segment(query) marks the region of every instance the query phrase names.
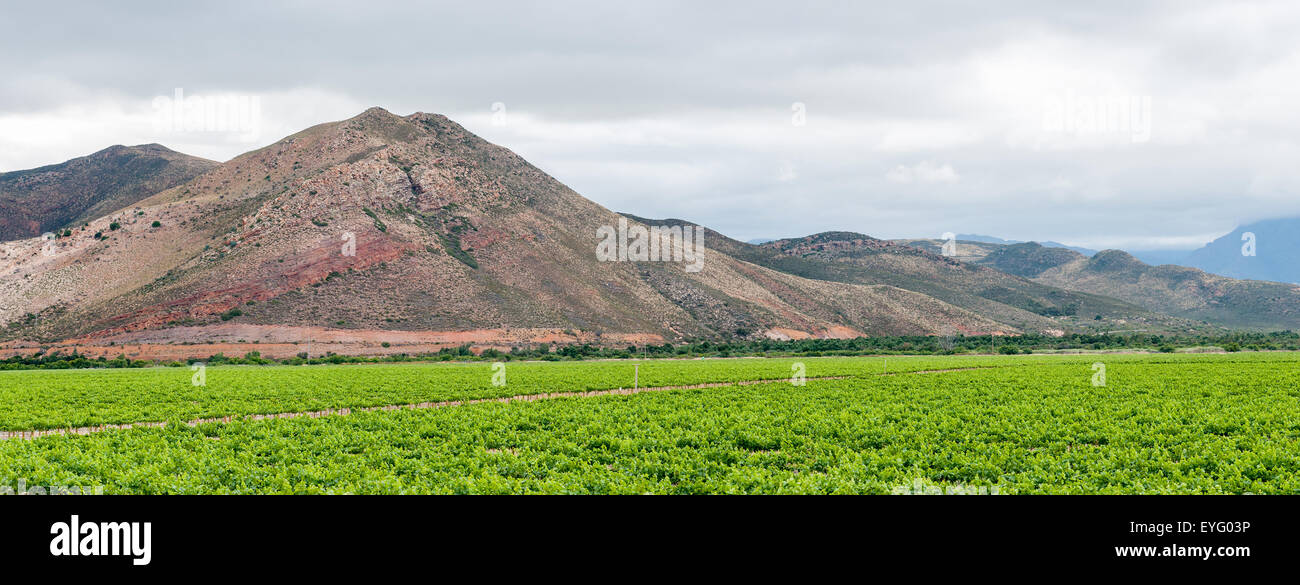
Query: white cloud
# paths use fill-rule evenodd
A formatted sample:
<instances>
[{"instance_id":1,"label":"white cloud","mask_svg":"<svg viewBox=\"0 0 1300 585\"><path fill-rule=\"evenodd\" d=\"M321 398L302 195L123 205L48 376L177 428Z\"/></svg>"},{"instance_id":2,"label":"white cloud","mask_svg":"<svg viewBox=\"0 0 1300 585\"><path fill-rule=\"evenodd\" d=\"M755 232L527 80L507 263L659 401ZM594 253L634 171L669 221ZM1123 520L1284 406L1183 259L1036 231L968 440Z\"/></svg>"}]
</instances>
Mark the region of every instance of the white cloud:
<instances>
[{"instance_id":1,"label":"white cloud","mask_svg":"<svg viewBox=\"0 0 1300 585\"><path fill-rule=\"evenodd\" d=\"M219 9L184 2L160 9L107 7L93 1L57 11L32 3L6 7L0 42L0 171L50 164L117 144L159 143L192 154L222 161L320 122L348 118L375 104L403 115L418 110L442 113L524 157L603 206L644 215L688 217L744 239L842 229L892 237L958 232L1073 242L1096 247L1115 242L1177 242L1230 231L1240 221L1300 213L1300 176L1293 161L1300 150L1300 42L1300 6L1286 2L1137 2L1069 10L1043 3L898 5L765 2L571 2L561 6L465 4L312 7L229 0ZM263 110L258 141L211 133L166 134L153 130L151 100L179 86L193 94L258 96ZM1085 134L1044 130L1044 105L1070 92L1084 96L1151 96L1150 141L1133 141L1133 133ZM791 125L791 103L807 104L807 125ZM491 125L493 102L510 108L506 126ZM398 8L413 30L393 29L392 15ZM409 34L428 26L437 34Z\"/></svg>"},{"instance_id":2,"label":"white cloud","mask_svg":"<svg viewBox=\"0 0 1300 585\"><path fill-rule=\"evenodd\" d=\"M886 179L891 182L904 184L915 183L954 183L960 180L958 173L948 164L939 165L930 161L922 161L912 166L898 165L886 173Z\"/></svg>"},{"instance_id":3,"label":"white cloud","mask_svg":"<svg viewBox=\"0 0 1300 585\"><path fill-rule=\"evenodd\" d=\"M174 93L137 98L83 91L85 100L48 110L21 112L0 112L0 171L24 169L55 163L94 152L115 144L131 145L158 143L187 154L222 161L272 143L315 124L349 118L366 108L362 103L333 92L301 88L292 90L243 94L227 91L204 93L188 92L188 97L220 98L245 96L256 100L260 107L252 131L210 131L160 124L160 110L154 106L156 98L172 98Z\"/></svg>"}]
</instances>

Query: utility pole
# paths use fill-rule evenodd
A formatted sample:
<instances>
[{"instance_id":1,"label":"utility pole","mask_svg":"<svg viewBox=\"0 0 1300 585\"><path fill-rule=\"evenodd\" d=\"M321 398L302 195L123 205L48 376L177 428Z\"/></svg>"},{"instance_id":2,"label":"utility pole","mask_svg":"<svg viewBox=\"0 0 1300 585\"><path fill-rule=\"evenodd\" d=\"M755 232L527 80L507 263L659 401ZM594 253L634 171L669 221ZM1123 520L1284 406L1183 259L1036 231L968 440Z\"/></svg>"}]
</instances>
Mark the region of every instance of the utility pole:
<instances>
[{"instance_id":1,"label":"utility pole","mask_svg":"<svg viewBox=\"0 0 1300 585\"><path fill-rule=\"evenodd\" d=\"M637 390L639 387L639 363L634 366L634 390Z\"/></svg>"}]
</instances>

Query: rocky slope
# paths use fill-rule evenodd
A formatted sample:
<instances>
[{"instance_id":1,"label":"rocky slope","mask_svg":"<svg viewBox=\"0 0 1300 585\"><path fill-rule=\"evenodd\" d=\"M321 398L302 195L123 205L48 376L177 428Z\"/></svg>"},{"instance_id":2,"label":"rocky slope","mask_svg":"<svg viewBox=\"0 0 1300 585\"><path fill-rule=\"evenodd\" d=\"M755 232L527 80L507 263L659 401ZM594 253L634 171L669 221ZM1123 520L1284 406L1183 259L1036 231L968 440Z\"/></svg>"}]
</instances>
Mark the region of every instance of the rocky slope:
<instances>
[{"instance_id":1,"label":"rocky slope","mask_svg":"<svg viewBox=\"0 0 1300 585\"><path fill-rule=\"evenodd\" d=\"M1034 282L1023 277L942 255L919 246L907 245L850 232L828 232L802 238L780 240L757 246L731 241L718 245L733 256L761 265L811 278L858 284L893 286L926 295L1011 325L1023 331L1048 332L1097 325L1097 316L1105 323L1136 320L1169 325L1170 320L1132 303ZM958 252L978 253L995 244L970 245L964 241ZM1059 250L1074 255L1070 250Z\"/></svg>"},{"instance_id":2,"label":"rocky slope","mask_svg":"<svg viewBox=\"0 0 1300 585\"><path fill-rule=\"evenodd\" d=\"M1106 250L1088 258L1074 252L1045 248L1033 243L1007 246L982 258L981 264L1026 277L1047 285L1122 299L1154 311L1223 326L1265 329L1300 329L1300 286L1273 282L1234 279L1207 273L1198 269L1172 265L1150 266L1120 250Z\"/></svg>"},{"instance_id":3,"label":"rocky slope","mask_svg":"<svg viewBox=\"0 0 1300 585\"><path fill-rule=\"evenodd\" d=\"M489 144L443 116L420 113L401 117L375 107L350 120L320 125L239 157L200 176L97 219L52 244L36 239L17 241L0 250L0 318L8 338L53 339L102 337L183 328L191 340L217 325L239 324L366 331L460 331L469 330L574 331L595 339L636 333L663 340L693 337L780 337L1016 331L1019 327L922 293L881 282L862 283L818 279L735 257L707 244L702 271L689 273L681 262L598 262L598 228L617 225L620 216L584 198L504 148Z\"/></svg>"},{"instance_id":4,"label":"rocky slope","mask_svg":"<svg viewBox=\"0 0 1300 585\"><path fill-rule=\"evenodd\" d=\"M87 156L62 163L29 170L0 173L0 241L28 238L77 225L129 206L146 197L188 181L217 166L215 162L175 152L156 144L129 147L114 146Z\"/></svg>"}]
</instances>

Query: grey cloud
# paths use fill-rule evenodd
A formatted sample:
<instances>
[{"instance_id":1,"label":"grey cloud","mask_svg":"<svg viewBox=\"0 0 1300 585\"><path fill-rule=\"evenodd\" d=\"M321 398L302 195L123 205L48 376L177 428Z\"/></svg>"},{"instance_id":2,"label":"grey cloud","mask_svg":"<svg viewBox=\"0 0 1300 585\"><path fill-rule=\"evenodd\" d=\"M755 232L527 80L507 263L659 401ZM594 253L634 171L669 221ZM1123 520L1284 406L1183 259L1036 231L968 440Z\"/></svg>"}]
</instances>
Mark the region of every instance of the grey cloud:
<instances>
[{"instance_id":1,"label":"grey cloud","mask_svg":"<svg viewBox=\"0 0 1300 585\"><path fill-rule=\"evenodd\" d=\"M445 113L521 154L605 206L636 213L691 218L743 239L843 229L890 237L934 235L948 231L1072 242L1136 242L1227 231L1235 221L1300 212L1280 194L1300 186L1300 178L1272 153L1295 150L1297 121L1283 105L1300 96L1295 36L1300 10L1278 3L1157 2L1053 3L1022 1L990 3L744 2L366 2L170 2L9 5L0 19L0 117L29 118L103 99L139 107L179 86L192 93L237 92L272 98L305 89L339 97L336 104L380 105L402 114L418 110ZM1039 146L1021 142L1017 125L1034 117L1015 101L1057 89L1038 78L1047 73L1099 93L1112 80L1121 90L1152 94L1158 111L1151 144L1091 148ZM637 120L663 121L671 127L657 142L618 144L600 133L585 137L577 130L598 126L617 134ZM889 169L924 163L951 166L961 179L945 184L888 182ZM482 124L490 104L500 101L521 121L555 125L554 134L539 136ZM0 169L8 169L30 145L49 141L0 135ZM70 135L49 155L76 156L107 145ZM800 134L782 131L794 102L807 103L809 124ZM214 141L194 154L231 157L236 147ZM315 123L286 116L271 126ZM351 115L335 105L329 115Z\"/></svg>"}]
</instances>

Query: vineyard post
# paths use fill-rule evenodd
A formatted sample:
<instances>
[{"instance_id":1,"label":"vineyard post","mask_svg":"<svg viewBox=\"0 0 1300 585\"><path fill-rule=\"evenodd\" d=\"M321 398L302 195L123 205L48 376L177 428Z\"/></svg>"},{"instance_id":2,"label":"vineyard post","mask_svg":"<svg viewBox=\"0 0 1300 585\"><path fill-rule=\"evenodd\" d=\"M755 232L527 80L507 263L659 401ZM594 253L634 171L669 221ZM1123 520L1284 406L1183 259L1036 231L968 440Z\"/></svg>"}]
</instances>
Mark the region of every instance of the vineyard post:
<instances>
[{"instance_id":1,"label":"vineyard post","mask_svg":"<svg viewBox=\"0 0 1300 585\"><path fill-rule=\"evenodd\" d=\"M634 390L639 389L639 364L634 364Z\"/></svg>"}]
</instances>

